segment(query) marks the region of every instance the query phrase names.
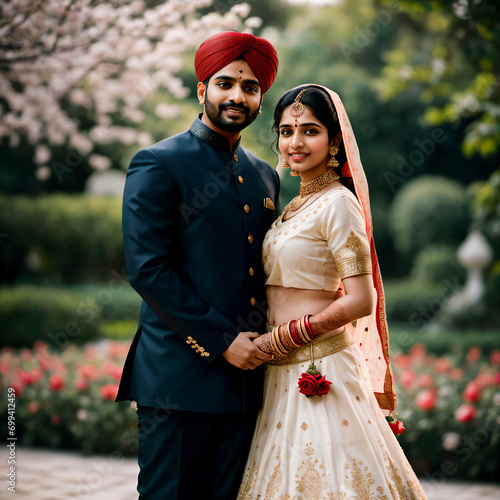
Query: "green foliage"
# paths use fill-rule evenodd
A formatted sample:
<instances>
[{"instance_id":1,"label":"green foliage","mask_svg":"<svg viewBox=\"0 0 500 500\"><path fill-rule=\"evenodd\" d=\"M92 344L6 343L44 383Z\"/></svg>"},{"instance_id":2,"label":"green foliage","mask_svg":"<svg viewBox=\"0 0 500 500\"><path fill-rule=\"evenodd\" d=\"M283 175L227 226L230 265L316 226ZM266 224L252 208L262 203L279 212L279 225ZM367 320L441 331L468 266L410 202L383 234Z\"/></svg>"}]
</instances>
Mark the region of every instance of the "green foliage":
<instances>
[{"instance_id":1,"label":"green foliage","mask_svg":"<svg viewBox=\"0 0 500 500\"><path fill-rule=\"evenodd\" d=\"M80 298L70 294L63 290L49 289L45 287L27 286L0 288L0 322L2 326L2 345L7 345L13 347L28 347L38 340L44 340L55 350L63 349L70 343L82 344L98 337L99 333L100 311L94 310L91 317L84 315L84 304Z\"/></svg>"},{"instance_id":2,"label":"green foliage","mask_svg":"<svg viewBox=\"0 0 500 500\"><path fill-rule=\"evenodd\" d=\"M84 302L87 308L87 316L90 316L92 311L98 310L103 320L108 321L115 321L131 319L137 321L139 314L142 299L137 293L129 284L127 276L123 274L113 273L111 279L106 283L86 284L74 285L69 287L65 287L66 293L70 293Z\"/></svg>"},{"instance_id":3,"label":"green foliage","mask_svg":"<svg viewBox=\"0 0 500 500\"><path fill-rule=\"evenodd\" d=\"M63 288L24 285L0 288L0 322L2 326L2 335L1 344L13 347L31 347L35 341L45 341L54 351L63 349L69 344L81 344L100 337L106 337L118 339L131 339L135 333L141 304L141 299L123 278L119 281L117 276L107 283Z\"/></svg>"},{"instance_id":4,"label":"green foliage","mask_svg":"<svg viewBox=\"0 0 500 500\"><path fill-rule=\"evenodd\" d=\"M444 244L439 245L431 245L419 252L416 257L413 265L411 274L414 279L421 282L433 284L442 284L445 280L452 281L457 280L460 284L464 283L466 271L458 262L456 254L456 248Z\"/></svg>"},{"instance_id":5,"label":"green foliage","mask_svg":"<svg viewBox=\"0 0 500 500\"><path fill-rule=\"evenodd\" d=\"M131 340L137 331L138 317L137 315L137 319L130 319L110 321L103 322L101 326L101 336L104 338L114 340Z\"/></svg>"},{"instance_id":6,"label":"green foliage","mask_svg":"<svg viewBox=\"0 0 500 500\"><path fill-rule=\"evenodd\" d=\"M458 328L449 328L439 325L431 331L420 331L407 324L393 322L389 322L390 349L392 354L408 354L415 345L420 344L424 344L428 352L438 356L452 356L456 361L458 367L465 361L466 355L469 349L475 346L482 350L483 356L488 357L498 348L498 330L492 329L483 329L479 332L477 329L471 328L465 330Z\"/></svg>"},{"instance_id":7,"label":"green foliage","mask_svg":"<svg viewBox=\"0 0 500 500\"><path fill-rule=\"evenodd\" d=\"M429 323L439 312L446 297L450 292L449 288L450 286L418 282L414 280L400 280L396 281L386 281L384 286L385 290L386 311L389 325L396 323L409 325L414 328L424 329Z\"/></svg>"},{"instance_id":8,"label":"green foliage","mask_svg":"<svg viewBox=\"0 0 500 500\"><path fill-rule=\"evenodd\" d=\"M0 196L0 227L6 236L3 240L0 261L1 279L11 282L20 281L63 283L82 281L102 281L109 278L111 271L120 273L124 266L123 246L121 228L121 199L92 196L51 195L33 199L19 196L7 197Z\"/></svg>"},{"instance_id":9,"label":"green foliage","mask_svg":"<svg viewBox=\"0 0 500 500\"><path fill-rule=\"evenodd\" d=\"M457 245L462 242L468 231L470 218L469 213L469 202L464 188L457 182L441 177L422 176L414 180L408 181L398 192L391 207L390 222L394 237L395 246L399 251L412 257L421 250L432 244L443 243L449 245Z\"/></svg>"},{"instance_id":10,"label":"green foliage","mask_svg":"<svg viewBox=\"0 0 500 500\"><path fill-rule=\"evenodd\" d=\"M463 130L462 147L466 155L498 156L498 144L500 140L500 108L498 101L500 94L500 7L497 0L485 0L477 2L467 0L451 4L446 0L414 1L398 2L398 22L402 27L395 40L394 46L384 54L385 64L382 72L383 78L379 83L380 95L389 100L399 95L419 94L423 107L423 115L430 125L439 125L448 122ZM378 5L387 6L393 3L389 0L377 0ZM419 43L411 43L417 39Z\"/></svg>"}]
</instances>

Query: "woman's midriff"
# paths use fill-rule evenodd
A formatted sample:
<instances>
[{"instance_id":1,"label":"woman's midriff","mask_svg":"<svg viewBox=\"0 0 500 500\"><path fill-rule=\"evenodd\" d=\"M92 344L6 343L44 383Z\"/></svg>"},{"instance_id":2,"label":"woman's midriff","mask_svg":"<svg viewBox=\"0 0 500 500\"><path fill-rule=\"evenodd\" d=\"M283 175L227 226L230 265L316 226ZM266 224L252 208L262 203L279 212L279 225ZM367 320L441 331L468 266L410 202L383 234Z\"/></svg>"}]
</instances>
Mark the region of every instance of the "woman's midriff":
<instances>
[{"instance_id":1,"label":"woman's midriff","mask_svg":"<svg viewBox=\"0 0 500 500\"><path fill-rule=\"evenodd\" d=\"M337 292L280 287L280 286L266 286L266 292L268 304L268 324L275 326L301 317L307 314L317 314L323 310L336 300L337 296ZM314 338L318 340L332 336L343 331L344 327L338 329L320 334Z\"/></svg>"}]
</instances>

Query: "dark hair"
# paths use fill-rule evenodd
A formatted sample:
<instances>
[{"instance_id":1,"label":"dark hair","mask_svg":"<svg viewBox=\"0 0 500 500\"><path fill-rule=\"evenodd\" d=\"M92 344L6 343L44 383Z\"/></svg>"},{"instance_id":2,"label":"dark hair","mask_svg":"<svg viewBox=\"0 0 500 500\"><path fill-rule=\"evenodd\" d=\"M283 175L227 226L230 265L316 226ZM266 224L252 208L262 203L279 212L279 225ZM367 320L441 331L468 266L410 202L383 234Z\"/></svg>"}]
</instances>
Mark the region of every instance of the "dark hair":
<instances>
[{"instance_id":1,"label":"dark hair","mask_svg":"<svg viewBox=\"0 0 500 500\"><path fill-rule=\"evenodd\" d=\"M279 155L279 149L278 145L279 137L279 125L281 121L284 110L292 104L298 95L303 89L308 89L303 95L301 101L304 105L309 107L315 117L327 128L330 142L341 130L336 110L332 101L327 92L319 87L307 85L287 91L280 99L274 110L273 123L273 130L277 133L277 137L273 145L275 152ZM341 171L344 164L347 160L343 138L342 138L336 158L340 166L333 168L340 177L340 182L353 191L353 183L351 177L347 178L342 175Z\"/></svg>"}]
</instances>

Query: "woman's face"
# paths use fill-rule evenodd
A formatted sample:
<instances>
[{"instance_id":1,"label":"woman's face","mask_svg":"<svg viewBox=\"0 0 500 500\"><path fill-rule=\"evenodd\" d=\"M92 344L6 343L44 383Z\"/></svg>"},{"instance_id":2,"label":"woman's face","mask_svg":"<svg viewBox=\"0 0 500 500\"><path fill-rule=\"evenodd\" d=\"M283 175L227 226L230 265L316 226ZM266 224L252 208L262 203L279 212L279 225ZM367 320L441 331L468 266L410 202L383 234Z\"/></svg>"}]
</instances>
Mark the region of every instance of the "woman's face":
<instances>
[{"instance_id":1,"label":"woman's face","mask_svg":"<svg viewBox=\"0 0 500 500\"><path fill-rule=\"evenodd\" d=\"M328 131L325 125L320 122L314 115L309 107L305 105L304 113L300 117L296 118L290 114L290 106L284 110L279 126L279 148L283 156L288 162L293 169L299 172L303 182L306 182L324 173L327 169L327 162L330 157L329 150L331 143L328 136Z\"/></svg>"}]
</instances>

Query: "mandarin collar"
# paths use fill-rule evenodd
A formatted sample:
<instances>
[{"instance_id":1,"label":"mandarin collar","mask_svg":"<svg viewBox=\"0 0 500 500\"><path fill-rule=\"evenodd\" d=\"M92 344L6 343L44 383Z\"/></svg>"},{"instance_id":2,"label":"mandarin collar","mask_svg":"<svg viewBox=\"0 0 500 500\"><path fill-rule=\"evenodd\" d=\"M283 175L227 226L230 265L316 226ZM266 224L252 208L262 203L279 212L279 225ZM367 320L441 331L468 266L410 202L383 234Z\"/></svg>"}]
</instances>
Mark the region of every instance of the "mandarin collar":
<instances>
[{"instance_id":1,"label":"mandarin collar","mask_svg":"<svg viewBox=\"0 0 500 500\"><path fill-rule=\"evenodd\" d=\"M201 120L202 112L195 120L190 128L190 132L195 136L201 140L209 144L214 147L228 152L237 150L240 144L241 137L236 141L234 145L232 151L229 142L225 137L218 133L214 131L204 124Z\"/></svg>"}]
</instances>

